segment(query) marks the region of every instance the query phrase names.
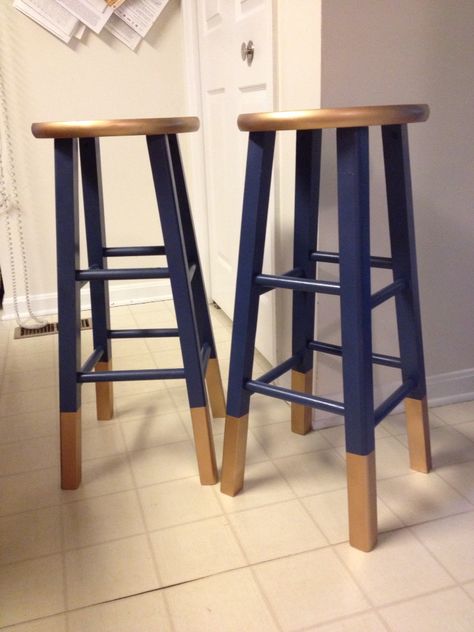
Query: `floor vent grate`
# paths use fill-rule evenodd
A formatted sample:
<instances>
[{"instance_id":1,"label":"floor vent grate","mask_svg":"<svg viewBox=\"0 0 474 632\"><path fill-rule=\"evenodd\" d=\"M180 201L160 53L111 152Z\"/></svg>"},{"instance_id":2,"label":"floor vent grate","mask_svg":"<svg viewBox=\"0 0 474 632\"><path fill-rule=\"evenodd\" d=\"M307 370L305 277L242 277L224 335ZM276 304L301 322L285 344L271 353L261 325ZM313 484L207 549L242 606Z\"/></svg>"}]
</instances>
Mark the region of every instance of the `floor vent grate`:
<instances>
[{"instance_id":1,"label":"floor vent grate","mask_svg":"<svg viewBox=\"0 0 474 632\"><path fill-rule=\"evenodd\" d=\"M14 339L19 339L28 338L46 335L55 334L58 332L58 322L54 323L49 323L45 326L33 329L26 328L22 327L15 328L14 333ZM81 330L87 330L92 328L92 322L90 318L81 319Z\"/></svg>"}]
</instances>

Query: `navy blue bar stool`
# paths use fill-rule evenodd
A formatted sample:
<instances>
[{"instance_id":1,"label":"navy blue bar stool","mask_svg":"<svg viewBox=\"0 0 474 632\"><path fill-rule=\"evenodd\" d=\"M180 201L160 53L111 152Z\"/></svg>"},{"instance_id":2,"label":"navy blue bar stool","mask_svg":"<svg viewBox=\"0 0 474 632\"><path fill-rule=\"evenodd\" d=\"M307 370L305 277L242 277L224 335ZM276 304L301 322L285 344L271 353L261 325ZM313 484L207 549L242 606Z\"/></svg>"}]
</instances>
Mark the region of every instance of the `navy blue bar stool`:
<instances>
[{"instance_id":1,"label":"navy blue bar stool","mask_svg":"<svg viewBox=\"0 0 474 632\"><path fill-rule=\"evenodd\" d=\"M113 415L112 381L156 379L186 379L201 484L216 484L217 470L206 387L206 381L213 415L222 418L225 413L224 397L198 251L177 138L177 133L192 132L200 127L196 117L170 118L34 123L31 130L36 138L55 138L55 165L59 349L61 483L62 489L77 489L81 480L81 384L95 382L98 420L110 420ZM142 135L146 139L162 230L164 245L112 247L106 245L100 157L100 137ZM112 280L170 278L178 328L161 329L129 329L113 330L110 325L108 281ZM112 370L112 340L114 339L165 337L179 336L184 368L133 370ZM84 363L80 360L80 287L88 281L90 285L94 351ZM167 267L107 269L108 257L166 255ZM79 170L81 174L88 260L88 269L79 269L79 219L78 184Z\"/></svg>"},{"instance_id":2,"label":"navy blue bar stool","mask_svg":"<svg viewBox=\"0 0 474 632\"><path fill-rule=\"evenodd\" d=\"M407 123L426 121L430 110L424 105L400 105L345 108L241 115L238 120L239 129L249 132L249 139L231 352L221 489L225 494L234 495L243 487L250 396L255 392L292 402L292 431L305 435L311 428L311 408L344 415L345 428L350 544L367 552L376 544L377 529L374 432L377 424L405 399L411 468L427 473L431 466L428 417L416 264L414 227L407 134ZM281 275L262 274L262 267L275 138L278 130L296 130L296 157L294 251L293 269ZM256 380L251 378L260 294L275 288L286 288L293 291L292 356ZM337 128L337 148L339 252L321 252L316 249L317 240L321 139L323 128ZM381 126L382 133L391 247L391 257L370 256L368 126ZM344 402L338 402L311 394L314 351L342 356ZM371 311L391 297L395 297L400 353L400 358L374 353L372 348ZM314 340L315 295L317 291L340 296L341 322L341 346ZM372 363L401 369L401 385L378 408L374 407ZM393 282L378 292L371 293L370 267L390 268L393 272ZM340 266L339 283L316 280L317 262L332 262ZM270 383L291 370L291 388L284 388Z\"/></svg>"}]
</instances>

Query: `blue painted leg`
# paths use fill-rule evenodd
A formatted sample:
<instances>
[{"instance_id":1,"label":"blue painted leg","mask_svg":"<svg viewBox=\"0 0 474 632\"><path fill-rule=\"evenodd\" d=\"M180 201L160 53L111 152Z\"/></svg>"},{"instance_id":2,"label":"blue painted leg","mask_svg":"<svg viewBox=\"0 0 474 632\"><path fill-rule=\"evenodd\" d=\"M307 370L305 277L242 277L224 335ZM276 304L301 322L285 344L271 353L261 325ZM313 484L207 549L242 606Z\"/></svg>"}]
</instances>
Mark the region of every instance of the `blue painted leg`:
<instances>
[{"instance_id":1,"label":"blue painted leg","mask_svg":"<svg viewBox=\"0 0 474 632\"><path fill-rule=\"evenodd\" d=\"M60 409L61 488L66 489L77 489L81 480L81 439L80 386L76 380L76 375L80 368L80 288L74 277L79 264L78 199L78 175L77 140L69 139L55 139L55 171L57 258L58 284L58 322Z\"/></svg>"},{"instance_id":2,"label":"blue painted leg","mask_svg":"<svg viewBox=\"0 0 474 632\"><path fill-rule=\"evenodd\" d=\"M170 137L165 135L147 137L148 148L156 195L165 245L182 351L188 395L190 404L196 450L201 484L215 484L217 480L217 470L212 432L201 360L201 353L197 323L190 281L190 273L179 209L179 200L183 193L177 191L181 183L177 181L173 166L170 144Z\"/></svg>"},{"instance_id":3,"label":"blue painted leg","mask_svg":"<svg viewBox=\"0 0 474 632\"><path fill-rule=\"evenodd\" d=\"M240 242L231 352L226 423L225 428L221 491L233 496L243 487L250 393L245 388L245 384L251 377L256 333L259 298L259 289L254 283L254 279L262 270L275 138L275 132L251 132L249 138Z\"/></svg>"},{"instance_id":4,"label":"blue painted leg","mask_svg":"<svg viewBox=\"0 0 474 632\"><path fill-rule=\"evenodd\" d=\"M81 169L89 268L107 269L107 262L103 254L103 249L106 245L105 240L105 228L102 186L99 138L85 138L79 140L80 146ZM101 359L96 365L96 371L106 371L112 369L111 344L107 334L110 329L110 317L108 281L100 280L90 281L91 304L93 328L93 341L94 349L102 348L103 352ZM113 382L97 382L96 387L97 416L98 420L110 420L113 416Z\"/></svg>"},{"instance_id":5,"label":"blue painted leg","mask_svg":"<svg viewBox=\"0 0 474 632\"><path fill-rule=\"evenodd\" d=\"M295 215L293 257L293 269L302 269L304 278L315 279L316 263L310 260L310 252L316 249L317 237L321 149L321 130L297 131L296 150L295 196ZM292 390L308 393L312 393L313 359L313 352L307 349L307 345L314 337L315 296L314 292L293 292L292 355L301 354L301 362L291 371ZM305 434L311 430L312 408L295 403L291 403L291 423L292 431L299 434Z\"/></svg>"},{"instance_id":6,"label":"blue painted leg","mask_svg":"<svg viewBox=\"0 0 474 632\"><path fill-rule=\"evenodd\" d=\"M355 547L368 552L375 546L377 534L374 423L371 318L369 184L368 139L368 128L343 128L337 131L339 229L340 253L341 317L346 447L346 461L348 485L350 543Z\"/></svg>"},{"instance_id":7,"label":"blue painted leg","mask_svg":"<svg viewBox=\"0 0 474 632\"><path fill-rule=\"evenodd\" d=\"M190 265L195 265L195 269L191 283L191 289L193 296L200 346L209 345L210 353L206 371L206 380L213 417L225 417L225 400L216 349L210 317L206 292L203 277L193 220L190 207L177 137L170 134L169 139L170 151L174 170L178 200L178 206L187 256Z\"/></svg>"},{"instance_id":8,"label":"blue painted leg","mask_svg":"<svg viewBox=\"0 0 474 632\"><path fill-rule=\"evenodd\" d=\"M423 347L416 260L415 236L409 156L407 125L382 126L390 233L394 279L404 279L406 283L406 290L396 295L396 308L403 382L411 378L415 380L417 386L405 401L411 467L417 471L429 472L431 468L431 458Z\"/></svg>"}]
</instances>

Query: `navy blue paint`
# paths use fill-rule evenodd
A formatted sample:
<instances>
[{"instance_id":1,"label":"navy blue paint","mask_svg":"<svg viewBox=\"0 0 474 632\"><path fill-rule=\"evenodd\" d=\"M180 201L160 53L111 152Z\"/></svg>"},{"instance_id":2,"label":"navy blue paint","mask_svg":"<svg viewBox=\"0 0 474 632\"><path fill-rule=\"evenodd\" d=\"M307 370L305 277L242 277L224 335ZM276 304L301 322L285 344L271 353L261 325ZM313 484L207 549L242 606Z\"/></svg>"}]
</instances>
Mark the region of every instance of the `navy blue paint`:
<instances>
[{"instance_id":1,"label":"navy blue paint","mask_svg":"<svg viewBox=\"0 0 474 632\"><path fill-rule=\"evenodd\" d=\"M297 154L294 253L294 269L280 276L261 274L274 142L274 132L255 132L250 134L245 187L227 407L228 414L238 418L248 413L250 394L246 398L244 392L261 394L345 415L346 451L365 456L374 451L374 427L407 396L422 398L426 393L416 263L413 215L406 126L385 126L383 136L392 258L370 256L369 156L368 128L339 128L337 133L339 253L313 250L316 241L320 158L320 132L298 132ZM293 308L293 356L255 380L251 379L259 296L275 286L295 290ZM304 373L311 368L310 356L314 350L343 357L344 404L269 384L295 366ZM396 301L401 358L372 352L371 309L394 296ZM317 290L341 295L341 346L313 340L314 294ZM374 412L372 363L402 370L403 383ZM340 284L314 281L317 262L340 264ZM393 269L394 282L371 295L370 268Z\"/></svg>"},{"instance_id":2,"label":"navy blue paint","mask_svg":"<svg viewBox=\"0 0 474 632\"><path fill-rule=\"evenodd\" d=\"M338 201L341 299L341 328L345 417L346 451L365 456L374 450L374 418L372 360L370 263L369 190L368 128L337 129Z\"/></svg>"},{"instance_id":3,"label":"navy blue paint","mask_svg":"<svg viewBox=\"0 0 474 632\"><path fill-rule=\"evenodd\" d=\"M205 342L201 349L201 364L203 373L205 374L206 372L209 359L211 356L211 351L212 349L210 344L206 343Z\"/></svg>"},{"instance_id":4,"label":"navy blue paint","mask_svg":"<svg viewBox=\"0 0 474 632\"><path fill-rule=\"evenodd\" d=\"M379 405L375 411L375 423L377 424L381 421L400 403L411 393L416 386L416 382L412 379L410 379L405 382L384 401Z\"/></svg>"},{"instance_id":5,"label":"navy blue paint","mask_svg":"<svg viewBox=\"0 0 474 632\"><path fill-rule=\"evenodd\" d=\"M398 279L387 286L376 292L371 296L371 304L372 308L376 307L390 299L397 296L401 292L406 289L406 282L402 279Z\"/></svg>"},{"instance_id":6,"label":"navy blue paint","mask_svg":"<svg viewBox=\"0 0 474 632\"><path fill-rule=\"evenodd\" d=\"M187 251L181 216L180 201L183 202L185 195L183 188L184 184L177 167L177 162L172 156L172 147L176 148L174 135L147 136L147 142L156 196L166 250L172 290L183 358L189 402L192 408L206 406L207 401L200 355L200 344L193 296L188 274L189 264L197 261L190 261Z\"/></svg>"},{"instance_id":7,"label":"navy blue paint","mask_svg":"<svg viewBox=\"0 0 474 632\"><path fill-rule=\"evenodd\" d=\"M311 294L318 293L322 293L335 295L339 295L340 291L340 284L326 281L317 281L309 279L302 279L294 278L284 275L274 275L260 274L255 277L255 284L261 286L273 288L291 289L292 290Z\"/></svg>"},{"instance_id":8,"label":"navy blue paint","mask_svg":"<svg viewBox=\"0 0 474 632\"><path fill-rule=\"evenodd\" d=\"M309 257L317 242L321 154L321 130L297 131L296 138L295 197L295 208L293 254L293 267L303 269L304 277L314 283L318 283L318 289L314 286L314 290L294 293L292 307L292 354L301 354L301 362L294 368L304 374L313 368L313 355L307 348L307 342L313 339L314 331L315 298L314 291L327 291L321 287L321 282L314 281L316 274L316 263ZM299 289L294 285L292 289Z\"/></svg>"},{"instance_id":9,"label":"navy blue paint","mask_svg":"<svg viewBox=\"0 0 474 632\"><path fill-rule=\"evenodd\" d=\"M313 340L308 343L308 347L310 350L338 356L342 356L342 347L338 345ZM372 353L372 363L398 369L401 369L401 363L399 358L382 354Z\"/></svg>"},{"instance_id":10,"label":"navy blue paint","mask_svg":"<svg viewBox=\"0 0 474 632\"><path fill-rule=\"evenodd\" d=\"M281 363L264 374L257 378L257 381L267 383L269 383L281 376L289 370L294 368L301 362L302 352L301 352L292 356L285 361Z\"/></svg>"},{"instance_id":11,"label":"navy blue paint","mask_svg":"<svg viewBox=\"0 0 474 632\"><path fill-rule=\"evenodd\" d=\"M120 381L158 380L163 379L181 379L185 378L185 369L181 368L171 368L169 369L152 369L130 370L117 370L93 372L79 372L77 378L82 383Z\"/></svg>"},{"instance_id":12,"label":"navy blue paint","mask_svg":"<svg viewBox=\"0 0 474 632\"><path fill-rule=\"evenodd\" d=\"M344 414L344 405L343 403L312 395L300 393L285 388L267 384L256 380L251 380L246 383L246 389L251 392L258 393L284 400L308 406L336 414Z\"/></svg>"},{"instance_id":13,"label":"navy blue paint","mask_svg":"<svg viewBox=\"0 0 474 632\"><path fill-rule=\"evenodd\" d=\"M275 132L251 132L249 138L244 194L235 301L228 388L227 414L239 418L248 413L250 393L245 387L246 382L251 379L259 303L259 289L254 283L254 278L262 272L265 236L270 190L275 138Z\"/></svg>"},{"instance_id":14,"label":"navy blue paint","mask_svg":"<svg viewBox=\"0 0 474 632\"><path fill-rule=\"evenodd\" d=\"M162 329L134 329L112 330L109 331L109 338L114 339L149 338L172 337L179 337L179 332L177 328L164 328Z\"/></svg>"},{"instance_id":15,"label":"navy blue paint","mask_svg":"<svg viewBox=\"0 0 474 632\"><path fill-rule=\"evenodd\" d=\"M277 277L274 276L269 278L282 278L286 277L295 278L299 278L303 277L304 273L303 269L297 268L288 271ZM266 293L275 289L275 287L265 286L266 285L261 285L259 290L259 294L262 295ZM256 282L259 278L261 280L267 278L268 275L258 275L256 278Z\"/></svg>"},{"instance_id":16,"label":"navy blue paint","mask_svg":"<svg viewBox=\"0 0 474 632\"><path fill-rule=\"evenodd\" d=\"M336 253L324 251L313 251L310 256L312 261L319 262L339 264L339 253ZM392 259L387 257L370 256L370 265L375 268L390 269L392 268Z\"/></svg>"},{"instance_id":17,"label":"navy blue paint","mask_svg":"<svg viewBox=\"0 0 474 632\"><path fill-rule=\"evenodd\" d=\"M79 140L85 225L89 268L107 269L107 263L103 253L106 241L101 171L100 150L99 138L84 138ZM107 333L110 327L109 291L107 280L99 279L91 279L90 287L91 307L93 327L93 348L101 347L103 351L102 361L106 362L111 359L111 346Z\"/></svg>"},{"instance_id":18,"label":"navy blue paint","mask_svg":"<svg viewBox=\"0 0 474 632\"><path fill-rule=\"evenodd\" d=\"M144 279L170 278L169 268L126 268L122 269L116 268L107 270L99 269L81 270L77 272L76 277L79 280L93 281L96 280L121 280Z\"/></svg>"},{"instance_id":19,"label":"navy blue paint","mask_svg":"<svg viewBox=\"0 0 474 632\"><path fill-rule=\"evenodd\" d=\"M86 373L92 370L95 366L101 359L104 353L104 349L101 347L96 347L89 357L82 366L80 370L81 373Z\"/></svg>"},{"instance_id":20,"label":"navy blue paint","mask_svg":"<svg viewBox=\"0 0 474 632\"><path fill-rule=\"evenodd\" d=\"M382 126L388 209L393 266L394 279L404 279L407 284L406 290L396 296L396 308L403 381L407 382L411 377L417 383L410 396L420 400L426 396L426 384L424 362L416 260L415 236L409 156L408 138L406 125Z\"/></svg>"},{"instance_id":21,"label":"navy blue paint","mask_svg":"<svg viewBox=\"0 0 474 632\"><path fill-rule=\"evenodd\" d=\"M192 288L194 287L192 282L193 282L195 276L198 268L196 264L192 264L189 266L188 273L188 278ZM200 329L199 326L199 321L198 324L198 330ZM206 302L206 309L207 307L207 300ZM210 327L210 322L209 325Z\"/></svg>"},{"instance_id":22,"label":"navy blue paint","mask_svg":"<svg viewBox=\"0 0 474 632\"><path fill-rule=\"evenodd\" d=\"M177 137L169 135L169 146L175 178L178 201L178 206L190 271L189 277L193 299L200 344L207 343L211 346L210 358L216 358L217 356L206 293L197 243L194 224L190 207Z\"/></svg>"},{"instance_id":23,"label":"navy blue paint","mask_svg":"<svg viewBox=\"0 0 474 632\"><path fill-rule=\"evenodd\" d=\"M103 255L107 257L134 256L162 256L166 254L166 250L164 246L129 246L125 247L105 247L103 250Z\"/></svg>"},{"instance_id":24,"label":"navy blue paint","mask_svg":"<svg viewBox=\"0 0 474 632\"><path fill-rule=\"evenodd\" d=\"M55 139L55 175L56 221L57 272L58 294L58 325L60 412L76 412L80 407L80 389L76 381L76 374L80 368L80 322L79 285L75 279L75 271L79 264L78 198L78 178L77 139Z\"/></svg>"}]
</instances>

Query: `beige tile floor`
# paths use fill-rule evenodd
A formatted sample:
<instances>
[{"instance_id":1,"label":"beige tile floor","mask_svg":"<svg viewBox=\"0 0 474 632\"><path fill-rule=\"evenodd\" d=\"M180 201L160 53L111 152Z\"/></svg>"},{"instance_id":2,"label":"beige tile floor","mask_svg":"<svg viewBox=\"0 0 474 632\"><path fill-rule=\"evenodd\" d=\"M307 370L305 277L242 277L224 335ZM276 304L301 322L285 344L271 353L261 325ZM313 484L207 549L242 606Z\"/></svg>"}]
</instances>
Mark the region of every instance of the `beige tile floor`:
<instances>
[{"instance_id":1,"label":"beige tile floor","mask_svg":"<svg viewBox=\"0 0 474 632\"><path fill-rule=\"evenodd\" d=\"M83 389L84 482L78 491L62 492L58 480L56 336L13 341L11 324L0 325L0 628L20 632L213 632L289 631L356 632L472 632L474 628L474 401L431 409L435 470L428 476L409 471L402 415L391 415L378 431L377 452L380 539L373 553L364 554L348 546L343 438L342 427L328 428L305 437L293 436L288 428L289 408L284 402L253 397L245 492L233 499L220 494L218 487L200 487L197 476L185 390L181 382L115 384L116 415L113 421L97 423L94 413L94 390L90 385ZM115 342L114 363L117 368L179 365L176 341ZM171 302L113 308L114 327L169 325L174 321ZM230 326L222 313L211 309L225 375L228 365ZM215 420L214 429L219 460L222 449L223 421ZM265 370L261 359L256 370Z\"/></svg>"}]
</instances>

